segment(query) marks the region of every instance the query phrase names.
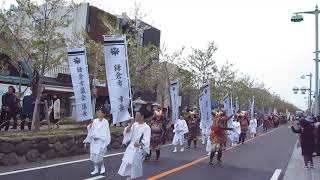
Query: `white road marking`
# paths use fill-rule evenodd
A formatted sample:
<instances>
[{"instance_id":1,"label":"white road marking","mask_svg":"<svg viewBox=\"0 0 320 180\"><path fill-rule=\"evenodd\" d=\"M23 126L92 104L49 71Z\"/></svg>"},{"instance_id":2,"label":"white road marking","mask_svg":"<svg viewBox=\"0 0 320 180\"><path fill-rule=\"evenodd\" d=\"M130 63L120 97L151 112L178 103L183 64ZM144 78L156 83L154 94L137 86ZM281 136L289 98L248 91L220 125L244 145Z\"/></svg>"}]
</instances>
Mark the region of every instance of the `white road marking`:
<instances>
[{"instance_id":1,"label":"white road marking","mask_svg":"<svg viewBox=\"0 0 320 180\"><path fill-rule=\"evenodd\" d=\"M37 170L50 168L60 166L72 164L82 162L88 161L91 159L83 159L79 160L71 161L68 162L60 163L49 165L37 167L25 169L13 171L6 172L4 173L0 173L0 176L2 176L14 174L25 172ZM123 152L119 153L117 153L105 155L104 157L106 158L115 156L122 155L125 153ZM168 145L164 145L161 147L167 147L173 145L171 144L166 144Z\"/></svg>"},{"instance_id":2,"label":"white road marking","mask_svg":"<svg viewBox=\"0 0 320 180\"><path fill-rule=\"evenodd\" d=\"M105 178L105 176L99 175L101 176L91 177L93 178L83 179L86 180L95 180Z\"/></svg>"},{"instance_id":3,"label":"white road marking","mask_svg":"<svg viewBox=\"0 0 320 180\"><path fill-rule=\"evenodd\" d=\"M13 171L2 173L1 172L0 176L4 176L7 175L20 173L25 172L37 170L41 169L45 169L49 168L54 167L65 165L77 163L82 162L88 161L91 159L82 159L80 160L72 161L61 163L54 164L45 166L43 166L32 168L25 169ZM115 156L122 155L125 153L123 152L119 153L117 153L105 155L104 157L111 157Z\"/></svg>"},{"instance_id":4,"label":"white road marking","mask_svg":"<svg viewBox=\"0 0 320 180\"><path fill-rule=\"evenodd\" d=\"M282 170L280 169L276 169L273 175L270 180L278 180Z\"/></svg>"}]
</instances>

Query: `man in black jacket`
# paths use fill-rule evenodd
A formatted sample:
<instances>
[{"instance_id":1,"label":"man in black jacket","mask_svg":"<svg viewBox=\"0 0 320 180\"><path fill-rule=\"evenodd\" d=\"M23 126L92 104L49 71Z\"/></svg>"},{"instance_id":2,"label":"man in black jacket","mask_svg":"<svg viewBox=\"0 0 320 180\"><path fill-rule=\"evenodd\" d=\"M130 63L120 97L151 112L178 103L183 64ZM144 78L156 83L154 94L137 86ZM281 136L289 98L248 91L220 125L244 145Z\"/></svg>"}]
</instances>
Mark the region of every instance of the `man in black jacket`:
<instances>
[{"instance_id":1,"label":"man in black jacket","mask_svg":"<svg viewBox=\"0 0 320 180\"><path fill-rule=\"evenodd\" d=\"M31 130L31 126L32 122L33 114L35 103L35 98L32 94L31 92L27 92L23 99L23 104L21 120L21 130L24 130L25 124L26 123L27 123L28 129Z\"/></svg>"},{"instance_id":2,"label":"man in black jacket","mask_svg":"<svg viewBox=\"0 0 320 180\"><path fill-rule=\"evenodd\" d=\"M8 131L10 124L10 119L13 118L14 122L12 130L13 129L17 129L17 122L16 113L18 101L18 99L15 95L15 90L13 86L9 86L8 88L8 92L3 95L2 98L1 118L1 122L0 131L5 125L5 131Z\"/></svg>"}]
</instances>

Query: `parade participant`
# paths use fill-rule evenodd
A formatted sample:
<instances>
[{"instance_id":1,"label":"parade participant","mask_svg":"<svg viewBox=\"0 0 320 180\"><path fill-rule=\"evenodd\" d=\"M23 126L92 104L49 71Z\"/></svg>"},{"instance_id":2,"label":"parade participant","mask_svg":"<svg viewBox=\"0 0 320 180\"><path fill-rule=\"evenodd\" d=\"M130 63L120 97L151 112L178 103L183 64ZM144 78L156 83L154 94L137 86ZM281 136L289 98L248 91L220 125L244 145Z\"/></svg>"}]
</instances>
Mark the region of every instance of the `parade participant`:
<instances>
[{"instance_id":1,"label":"parade participant","mask_svg":"<svg viewBox=\"0 0 320 180\"><path fill-rule=\"evenodd\" d=\"M210 135L210 140L212 147L210 155L210 159L209 164L212 165L213 165L213 159L215 155L216 152L218 152L217 158L218 164L221 164L222 160L221 162L223 148L225 145L226 138L225 137L225 130L232 130L232 128L226 128L226 125L225 125L228 120L228 118L225 113L226 112L221 112L223 113L219 116L221 117L214 118L212 123Z\"/></svg>"},{"instance_id":2,"label":"parade participant","mask_svg":"<svg viewBox=\"0 0 320 180\"><path fill-rule=\"evenodd\" d=\"M254 115L253 119L250 120L250 126L249 124L250 133L252 138L255 137L256 137L257 129L257 124L258 126L257 122L256 115Z\"/></svg>"},{"instance_id":3,"label":"parade participant","mask_svg":"<svg viewBox=\"0 0 320 180\"><path fill-rule=\"evenodd\" d=\"M206 155L210 156L212 149L212 144L210 139L211 129L212 123L218 121L217 119L219 118L221 113L218 111L214 111L213 110L212 115L213 120L210 126L209 132L207 133L209 133L206 146L206 151L209 153Z\"/></svg>"},{"instance_id":4,"label":"parade participant","mask_svg":"<svg viewBox=\"0 0 320 180\"><path fill-rule=\"evenodd\" d=\"M173 152L176 153L177 151L177 147L179 144L181 148L180 151L183 152L184 152L184 135L189 132L188 127L186 121L182 118L184 117L180 117L174 125L174 131L173 129L174 135L172 144L174 145L174 149Z\"/></svg>"},{"instance_id":5,"label":"parade participant","mask_svg":"<svg viewBox=\"0 0 320 180\"><path fill-rule=\"evenodd\" d=\"M17 119L16 114L17 110L17 106L19 102L19 100L16 96L15 94L15 90L13 86L9 86L8 88L8 92L3 95L2 98L1 116L0 119L0 130L4 127L5 127L5 131L8 131L10 124L11 117L14 121L14 123L12 129L17 129Z\"/></svg>"},{"instance_id":6,"label":"parade participant","mask_svg":"<svg viewBox=\"0 0 320 180\"><path fill-rule=\"evenodd\" d=\"M197 146L197 135L199 128L199 122L197 118L195 117L196 113L197 112L192 111L190 113L189 111L189 116L187 121L188 129L189 129L188 136L188 145L187 149L190 149L191 147L191 143L193 140L194 144L194 148L198 147Z\"/></svg>"},{"instance_id":7,"label":"parade participant","mask_svg":"<svg viewBox=\"0 0 320 180\"><path fill-rule=\"evenodd\" d=\"M240 134L241 132L240 123L238 119L238 116L240 116L240 114L236 114L238 115L235 115L232 126L233 127L233 131L231 133L231 146L236 146L239 140Z\"/></svg>"},{"instance_id":8,"label":"parade participant","mask_svg":"<svg viewBox=\"0 0 320 180\"><path fill-rule=\"evenodd\" d=\"M263 124L263 131L266 132L268 131L268 129L270 122L269 124L270 121L270 117L266 116L268 117L264 117Z\"/></svg>"},{"instance_id":9,"label":"parade participant","mask_svg":"<svg viewBox=\"0 0 320 180\"><path fill-rule=\"evenodd\" d=\"M152 151L156 151L156 158L157 162L160 156L160 146L162 142L162 138L164 134L163 125L163 116L162 111L156 111L155 113L155 117L153 118L150 126L151 130L151 141L150 152L146 159L148 159L151 157L152 153Z\"/></svg>"},{"instance_id":10,"label":"parade participant","mask_svg":"<svg viewBox=\"0 0 320 180\"><path fill-rule=\"evenodd\" d=\"M210 127L207 127L207 126L204 121L201 121L200 124L201 133L201 137L202 143L203 145L207 143L208 137L209 137Z\"/></svg>"},{"instance_id":11,"label":"parade participant","mask_svg":"<svg viewBox=\"0 0 320 180\"><path fill-rule=\"evenodd\" d=\"M239 144L240 143L244 144L246 137L247 132L249 123L248 120L247 116L247 112L243 112L242 111L241 116L240 122L241 132L239 140Z\"/></svg>"},{"instance_id":12,"label":"parade participant","mask_svg":"<svg viewBox=\"0 0 320 180\"><path fill-rule=\"evenodd\" d=\"M91 124L87 127L88 131L88 135L84 141L86 147L86 143L90 144L90 159L94 164L94 171L90 173L92 174L90 175L94 175L98 173L98 166L101 165L100 175L105 173L105 166L103 161L103 157L107 151L107 147L110 143L111 142L111 138L108 120L105 119L106 111L103 109L97 112L97 116L98 118L93 120Z\"/></svg>"},{"instance_id":13,"label":"parade participant","mask_svg":"<svg viewBox=\"0 0 320 180\"><path fill-rule=\"evenodd\" d=\"M118 174L124 177L127 177L127 180L139 178L143 176L143 166L142 164L144 160L144 157L149 153L150 147L151 130L149 126L145 123L144 119L145 115L143 111L139 110L141 111L136 112L135 117L135 122L129 125L127 129L126 128L126 133L130 133L131 131L131 135L130 139L127 143L128 145L122 159L122 163L119 169ZM124 134L127 136L130 134Z\"/></svg>"}]
</instances>

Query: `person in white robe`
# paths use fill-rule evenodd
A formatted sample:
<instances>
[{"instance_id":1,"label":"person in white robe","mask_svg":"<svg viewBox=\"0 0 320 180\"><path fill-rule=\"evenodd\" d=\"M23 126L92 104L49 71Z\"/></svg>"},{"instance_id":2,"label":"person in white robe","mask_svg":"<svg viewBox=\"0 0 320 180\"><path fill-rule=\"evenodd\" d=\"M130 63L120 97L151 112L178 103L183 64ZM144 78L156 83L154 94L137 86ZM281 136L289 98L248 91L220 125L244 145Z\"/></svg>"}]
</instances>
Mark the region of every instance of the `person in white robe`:
<instances>
[{"instance_id":1,"label":"person in white robe","mask_svg":"<svg viewBox=\"0 0 320 180\"><path fill-rule=\"evenodd\" d=\"M131 123L132 125L131 121L129 124L128 122L127 128L126 126L123 132L123 139L122 144L127 146L128 144L126 143L130 142L130 138L131 138L132 131L128 132L127 131L128 128L131 127Z\"/></svg>"},{"instance_id":2,"label":"person in white robe","mask_svg":"<svg viewBox=\"0 0 320 180\"><path fill-rule=\"evenodd\" d=\"M125 138L129 141L125 143L128 144L128 145L122 159L122 163L119 169L118 174L124 177L128 180L142 178L143 174L143 162L145 158L145 156L149 154L150 149L149 148L150 146L151 132L150 126L145 123L144 120L144 116L145 115L140 112L136 112L135 119L136 122L132 123L128 126L124 135L126 136ZM131 138L127 138L128 136Z\"/></svg>"},{"instance_id":3,"label":"person in white robe","mask_svg":"<svg viewBox=\"0 0 320 180\"><path fill-rule=\"evenodd\" d=\"M104 118L106 114L105 110L100 110L96 113L98 118L93 120L91 124L87 126L88 131L88 135L87 136L83 143L85 144L85 146L90 143L90 160L93 162L94 166L94 171L90 174L94 175L99 173L99 165L101 166L100 173L100 174L104 174L105 172L105 166L103 161L103 157L105 154L107 150L107 146L109 145L111 141L111 137L108 120Z\"/></svg>"},{"instance_id":4,"label":"person in white robe","mask_svg":"<svg viewBox=\"0 0 320 180\"><path fill-rule=\"evenodd\" d=\"M176 154L178 145L180 145L181 150L179 151L184 152L184 138L185 134L189 132L188 127L186 121L182 118L184 117L180 117L174 125L174 131L173 129L174 135L172 143L174 146L174 150L172 151Z\"/></svg>"},{"instance_id":5,"label":"person in white robe","mask_svg":"<svg viewBox=\"0 0 320 180\"><path fill-rule=\"evenodd\" d=\"M231 131L231 139L230 137L231 142L231 146L236 146L238 144L239 138L241 131L241 129L240 122L236 119L235 118L232 125L233 131Z\"/></svg>"},{"instance_id":6,"label":"person in white robe","mask_svg":"<svg viewBox=\"0 0 320 180\"><path fill-rule=\"evenodd\" d=\"M256 116L254 116L253 119L250 120L249 128L250 130L251 137L255 137L257 132L257 125L258 127Z\"/></svg>"},{"instance_id":7,"label":"person in white robe","mask_svg":"<svg viewBox=\"0 0 320 180\"><path fill-rule=\"evenodd\" d=\"M210 129L211 128L206 126L204 121L202 119L200 123L201 135L202 143L204 146L207 142L210 130Z\"/></svg>"}]
</instances>

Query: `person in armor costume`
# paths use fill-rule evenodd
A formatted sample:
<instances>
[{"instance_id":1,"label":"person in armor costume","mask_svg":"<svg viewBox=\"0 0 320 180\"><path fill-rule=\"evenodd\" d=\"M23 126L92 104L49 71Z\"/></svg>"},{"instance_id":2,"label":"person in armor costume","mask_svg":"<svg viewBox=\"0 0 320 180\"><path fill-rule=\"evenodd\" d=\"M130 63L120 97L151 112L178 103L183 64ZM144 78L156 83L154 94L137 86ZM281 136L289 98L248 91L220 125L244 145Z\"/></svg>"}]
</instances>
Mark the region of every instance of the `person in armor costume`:
<instances>
[{"instance_id":1,"label":"person in armor costume","mask_svg":"<svg viewBox=\"0 0 320 180\"><path fill-rule=\"evenodd\" d=\"M162 139L164 134L163 123L163 117L162 111L157 110L159 111L155 111L155 115L150 125L151 131L151 137L150 148L150 152L146 158L147 161L151 156L152 155L152 151L155 151L156 153L156 159L158 162L160 155L160 146L162 143Z\"/></svg>"},{"instance_id":2,"label":"person in armor costume","mask_svg":"<svg viewBox=\"0 0 320 180\"><path fill-rule=\"evenodd\" d=\"M227 120L228 122L228 118L225 113L226 112L222 112L218 117L213 118L213 120L210 133L211 149L209 164L212 165L213 165L213 159L216 153L217 152L218 152L217 159L219 165L222 161L221 160L222 156L222 152L226 144L226 140L225 133L226 130L234 130L231 128L227 128L226 125Z\"/></svg>"},{"instance_id":3,"label":"person in armor costume","mask_svg":"<svg viewBox=\"0 0 320 180\"><path fill-rule=\"evenodd\" d=\"M197 146L197 136L199 129L199 119L197 119L195 115L197 114L196 112L192 111L190 113L189 111L189 116L187 120L188 130L189 128L188 137L188 145L187 149L190 149L191 147L191 143L193 140L194 144L194 148L198 147Z\"/></svg>"}]
</instances>

